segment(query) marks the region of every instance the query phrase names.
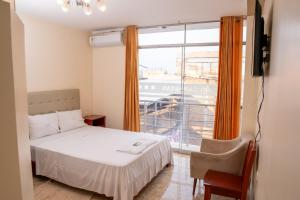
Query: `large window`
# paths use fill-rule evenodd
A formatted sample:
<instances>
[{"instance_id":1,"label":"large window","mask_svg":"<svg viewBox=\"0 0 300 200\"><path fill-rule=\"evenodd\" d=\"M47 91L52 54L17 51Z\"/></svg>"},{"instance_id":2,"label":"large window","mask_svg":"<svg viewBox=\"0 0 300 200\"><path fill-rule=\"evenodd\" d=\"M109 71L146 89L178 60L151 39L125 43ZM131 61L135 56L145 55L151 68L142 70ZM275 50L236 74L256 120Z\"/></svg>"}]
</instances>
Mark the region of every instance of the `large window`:
<instances>
[{"instance_id":1,"label":"large window","mask_svg":"<svg viewBox=\"0 0 300 200\"><path fill-rule=\"evenodd\" d=\"M218 72L219 38L219 23L201 23L195 24L175 26L144 29L140 29L139 34L139 81L140 93L141 127L142 131L168 136L173 148L192 150L199 147L202 137L212 138L217 90Z\"/></svg>"}]
</instances>

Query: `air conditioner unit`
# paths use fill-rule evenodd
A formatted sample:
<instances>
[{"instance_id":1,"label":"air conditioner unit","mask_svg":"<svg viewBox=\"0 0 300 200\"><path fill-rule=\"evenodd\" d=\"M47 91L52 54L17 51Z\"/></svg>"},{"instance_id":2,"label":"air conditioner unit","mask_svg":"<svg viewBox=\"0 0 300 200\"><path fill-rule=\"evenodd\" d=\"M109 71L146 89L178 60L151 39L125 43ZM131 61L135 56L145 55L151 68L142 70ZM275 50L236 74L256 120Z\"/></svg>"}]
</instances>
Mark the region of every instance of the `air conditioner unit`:
<instances>
[{"instance_id":1,"label":"air conditioner unit","mask_svg":"<svg viewBox=\"0 0 300 200\"><path fill-rule=\"evenodd\" d=\"M97 31L92 33L92 36L90 36L90 45L93 47L101 47L118 46L123 45L123 31L121 30L108 30L104 31Z\"/></svg>"}]
</instances>

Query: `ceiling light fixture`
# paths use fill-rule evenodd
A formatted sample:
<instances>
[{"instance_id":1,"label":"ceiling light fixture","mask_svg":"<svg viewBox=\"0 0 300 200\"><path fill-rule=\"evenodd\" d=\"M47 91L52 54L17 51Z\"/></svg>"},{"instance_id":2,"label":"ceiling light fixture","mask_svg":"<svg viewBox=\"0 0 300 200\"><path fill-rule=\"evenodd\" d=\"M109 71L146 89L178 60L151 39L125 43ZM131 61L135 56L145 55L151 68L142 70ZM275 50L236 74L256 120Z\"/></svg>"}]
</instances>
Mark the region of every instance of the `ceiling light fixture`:
<instances>
[{"instance_id":1,"label":"ceiling light fixture","mask_svg":"<svg viewBox=\"0 0 300 200\"><path fill-rule=\"evenodd\" d=\"M107 10L106 2L105 1L107 0L57 0L57 4L60 5L63 12L67 12L69 11L71 6L74 5L78 7L81 7L85 15L91 15L93 12L92 6L95 5L96 5L99 10L103 12Z\"/></svg>"},{"instance_id":2,"label":"ceiling light fixture","mask_svg":"<svg viewBox=\"0 0 300 200\"><path fill-rule=\"evenodd\" d=\"M104 0L97 0L97 6L99 10L103 12L106 11L107 7Z\"/></svg>"}]
</instances>

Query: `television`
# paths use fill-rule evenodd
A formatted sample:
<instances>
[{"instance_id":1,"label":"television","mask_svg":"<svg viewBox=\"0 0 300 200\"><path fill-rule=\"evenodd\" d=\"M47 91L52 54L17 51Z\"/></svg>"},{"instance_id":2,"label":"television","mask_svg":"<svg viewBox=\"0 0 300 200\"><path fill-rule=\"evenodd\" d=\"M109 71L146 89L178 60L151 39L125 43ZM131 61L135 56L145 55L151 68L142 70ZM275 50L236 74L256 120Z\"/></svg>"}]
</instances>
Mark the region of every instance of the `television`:
<instances>
[{"instance_id":1,"label":"television","mask_svg":"<svg viewBox=\"0 0 300 200\"><path fill-rule=\"evenodd\" d=\"M255 33L254 42L254 53L253 51L254 56L252 74L254 76L262 76L264 73L263 62L264 64L264 49L267 45L267 35L264 34L264 19L262 16L262 7L258 0L256 0L255 11L255 26L254 35Z\"/></svg>"}]
</instances>

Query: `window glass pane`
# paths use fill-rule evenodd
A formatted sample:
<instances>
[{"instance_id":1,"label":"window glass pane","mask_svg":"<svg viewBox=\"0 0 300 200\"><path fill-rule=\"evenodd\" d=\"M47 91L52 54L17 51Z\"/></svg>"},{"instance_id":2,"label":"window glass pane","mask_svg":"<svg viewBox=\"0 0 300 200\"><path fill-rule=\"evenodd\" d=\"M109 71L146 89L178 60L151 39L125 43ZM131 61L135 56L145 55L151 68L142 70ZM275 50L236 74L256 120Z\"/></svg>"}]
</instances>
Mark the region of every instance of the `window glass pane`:
<instances>
[{"instance_id":1,"label":"window glass pane","mask_svg":"<svg viewBox=\"0 0 300 200\"><path fill-rule=\"evenodd\" d=\"M140 29L139 32L139 46L154 45L159 45L178 44L183 44L184 42L184 27L185 26L181 25L180 26L176 26L160 27L156 28Z\"/></svg>"},{"instance_id":2,"label":"window glass pane","mask_svg":"<svg viewBox=\"0 0 300 200\"><path fill-rule=\"evenodd\" d=\"M140 49L139 54L139 79L140 101L141 123L141 130L145 132L151 132L157 134L162 134L169 137L170 141L174 143L173 147L179 144L178 130L181 119L181 84L181 65L177 62L181 62L182 48L161 48L159 49Z\"/></svg>"},{"instance_id":3,"label":"window glass pane","mask_svg":"<svg viewBox=\"0 0 300 200\"><path fill-rule=\"evenodd\" d=\"M177 26L163 26L156 28L139 29L139 46L156 45L184 44L184 25ZM186 35L186 44L201 43L219 43L219 36L220 28L219 21L215 23L210 23L188 24L186 27L187 30ZM243 35L243 41L246 41L247 30L246 25L246 20L244 20Z\"/></svg>"},{"instance_id":4,"label":"window glass pane","mask_svg":"<svg viewBox=\"0 0 300 200\"><path fill-rule=\"evenodd\" d=\"M187 43L219 43L219 37L220 27L219 22L215 23L207 23L193 24L187 25ZM244 20L243 33L243 39L244 43L246 41L247 31L246 24L246 20Z\"/></svg>"},{"instance_id":5,"label":"window glass pane","mask_svg":"<svg viewBox=\"0 0 300 200\"><path fill-rule=\"evenodd\" d=\"M139 48L139 79L141 130L147 132L167 136L171 143L172 147L181 149L192 150L198 150L201 142L201 138L212 138L214 122L217 91L219 54L219 23L191 24L186 26L187 30L186 35L186 46L184 43L184 26L178 26L162 27L151 29L143 29L139 30L139 46L148 48ZM245 67L245 46L243 46L242 75L244 81ZM246 41L246 22L243 29L243 40ZM167 45L176 45L181 46L172 48ZM243 81L242 83L242 95L243 93Z\"/></svg>"},{"instance_id":6,"label":"window glass pane","mask_svg":"<svg viewBox=\"0 0 300 200\"><path fill-rule=\"evenodd\" d=\"M244 82L245 72L246 52L246 45L243 45L243 49L242 52L243 50L242 59L242 76L241 91L241 106L243 106L244 89Z\"/></svg>"},{"instance_id":7,"label":"window glass pane","mask_svg":"<svg viewBox=\"0 0 300 200\"><path fill-rule=\"evenodd\" d=\"M219 46L203 46L201 47L187 47L185 57L184 96L184 107L183 112L185 115L185 122L183 127L182 142L186 145L196 145L203 137L208 138L212 138L213 128L214 124L215 106L217 93L218 73L218 66Z\"/></svg>"},{"instance_id":8,"label":"window glass pane","mask_svg":"<svg viewBox=\"0 0 300 200\"><path fill-rule=\"evenodd\" d=\"M246 39L247 35L247 28L245 25L243 28L243 41L246 42L246 41L247 37Z\"/></svg>"},{"instance_id":9,"label":"window glass pane","mask_svg":"<svg viewBox=\"0 0 300 200\"><path fill-rule=\"evenodd\" d=\"M167 97L173 94L181 94L181 64L182 48L160 48L158 49L140 49L139 54L139 64L140 96L140 100L156 100Z\"/></svg>"},{"instance_id":10,"label":"window glass pane","mask_svg":"<svg viewBox=\"0 0 300 200\"><path fill-rule=\"evenodd\" d=\"M202 47L187 47L186 50L185 67L184 86L184 90L186 97L186 102L190 101L197 102L203 104L215 104L217 92L218 69L218 65L219 47L217 46L204 46Z\"/></svg>"},{"instance_id":11,"label":"window glass pane","mask_svg":"<svg viewBox=\"0 0 300 200\"><path fill-rule=\"evenodd\" d=\"M219 41L219 30L220 32L219 26L219 22L215 23L207 23L193 24L187 25L187 29L186 36L187 43L218 43Z\"/></svg>"},{"instance_id":12,"label":"window glass pane","mask_svg":"<svg viewBox=\"0 0 300 200\"><path fill-rule=\"evenodd\" d=\"M139 82L141 127L141 131L148 132L167 136L171 142L173 147L178 147L180 138L179 135L182 118L181 92L182 90L181 68L182 52L182 48L161 48L157 49L139 49Z\"/></svg>"}]
</instances>

